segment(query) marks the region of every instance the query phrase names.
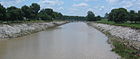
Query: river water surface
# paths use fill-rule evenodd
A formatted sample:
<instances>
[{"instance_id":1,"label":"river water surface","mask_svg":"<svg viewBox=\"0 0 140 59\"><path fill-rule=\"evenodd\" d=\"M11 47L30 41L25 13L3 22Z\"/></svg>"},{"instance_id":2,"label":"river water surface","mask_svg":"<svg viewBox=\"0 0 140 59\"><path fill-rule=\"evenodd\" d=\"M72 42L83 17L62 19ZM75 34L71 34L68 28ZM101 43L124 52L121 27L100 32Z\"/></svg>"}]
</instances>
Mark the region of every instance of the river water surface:
<instances>
[{"instance_id":1,"label":"river water surface","mask_svg":"<svg viewBox=\"0 0 140 59\"><path fill-rule=\"evenodd\" d=\"M86 23L80 22L72 22L74 23L69 23L55 28L49 29L48 30L37 33L30 35L22 37L9 40L1 41L0 42L0 59L116 59L120 56L117 55L113 52L111 52L111 46L107 43L107 39L108 39L104 34L97 30L92 27L88 26Z\"/></svg>"}]
</instances>

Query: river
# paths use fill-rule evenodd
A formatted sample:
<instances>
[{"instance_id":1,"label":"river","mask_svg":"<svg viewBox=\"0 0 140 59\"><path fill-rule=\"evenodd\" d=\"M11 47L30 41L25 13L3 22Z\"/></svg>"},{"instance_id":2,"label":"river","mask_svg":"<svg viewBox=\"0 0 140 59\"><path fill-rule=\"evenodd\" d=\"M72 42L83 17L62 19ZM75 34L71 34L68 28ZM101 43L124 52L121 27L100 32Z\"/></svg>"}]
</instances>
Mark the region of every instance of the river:
<instances>
[{"instance_id":1,"label":"river","mask_svg":"<svg viewBox=\"0 0 140 59\"><path fill-rule=\"evenodd\" d=\"M108 39L104 34L97 30L92 27L88 26L86 23L80 22L72 22L74 23L70 23L54 28L48 29L45 31L40 32L26 36L12 39L10 40L6 40L0 41L0 59L117 59L119 56L113 52L111 52L111 45L107 43L107 39Z\"/></svg>"}]
</instances>

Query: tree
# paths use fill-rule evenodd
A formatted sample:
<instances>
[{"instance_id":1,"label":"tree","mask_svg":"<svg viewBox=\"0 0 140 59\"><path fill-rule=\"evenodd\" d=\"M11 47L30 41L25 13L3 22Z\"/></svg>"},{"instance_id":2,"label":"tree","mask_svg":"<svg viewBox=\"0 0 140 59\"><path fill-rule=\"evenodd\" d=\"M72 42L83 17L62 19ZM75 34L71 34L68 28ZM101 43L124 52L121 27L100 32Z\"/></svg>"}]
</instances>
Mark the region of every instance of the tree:
<instances>
[{"instance_id":1,"label":"tree","mask_svg":"<svg viewBox=\"0 0 140 59\"><path fill-rule=\"evenodd\" d=\"M107 12L104 17L106 20L109 16L109 14Z\"/></svg>"},{"instance_id":2,"label":"tree","mask_svg":"<svg viewBox=\"0 0 140 59\"><path fill-rule=\"evenodd\" d=\"M36 14L37 14L40 9L40 5L39 5L36 3L31 3L33 4L29 7L31 8L33 13Z\"/></svg>"},{"instance_id":3,"label":"tree","mask_svg":"<svg viewBox=\"0 0 140 59\"><path fill-rule=\"evenodd\" d=\"M18 21L25 20L38 19L47 20L58 19L62 19L63 15L61 13L55 12L54 13L53 9L48 9L50 8L44 9L42 9L39 13L40 7L41 6L36 3L32 3L31 6L27 6L25 5L20 8L15 7L15 6L8 7L7 9L5 8L0 4L0 20L5 21L5 20L8 21Z\"/></svg>"},{"instance_id":4,"label":"tree","mask_svg":"<svg viewBox=\"0 0 140 59\"><path fill-rule=\"evenodd\" d=\"M54 13L53 9L47 8L48 9L44 9L45 14L46 13L53 18L54 18L56 17L52 14Z\"/></svg>"},{"instance_id":5,"label":"tree","mask_svg":"<svg viewBox=\"0 0 140 59\"><path fill-rule=\"evenodd\" d=\"M48 9L43 9L39 12L38 17L42 20L52 20L52 16L48 15Z\"/></svg>"},{"instance_id":6,"label":"tree","mask_svg":"<svg viewBox=\"0 0 140 59\"><path fill-rule=\"evenodd\" d=\"M137 15L138 15L137 21L140 22L140 10L139 10Z\"/></svg>"},{"instance_id":7,"label":"tree","mask_svg":"<svg viewBox=\"0 0 140 59\"><path fill-rule=\"evenodd\" d=\"M21 10L22 10L24 18L28 19L31 18L31 12L32 12L31 8L25 5L26 6L22 6Z\"/></svg>"},{"instance_id":8,"label":"tree","mask_svg":"<svg viewBox=\"0 0 140 59\"><path fill-rule=\"evenodd\" d=\"M63 16L63 20L74 21L86 21L86 17L82 16L65 16L67 15Z\"/></svg>"},{"instance_id":9,"label":"tree","mask_svg":"<svg viewBox=\"0 0 140 59\"><path fill-rule=\"evenodd\" d=\"M102 19L101 16L97 16L96 19L96 21L100 21Z\"/></svg>"},{"instance_id":10,"label":"tree","mask_svg":"<svg viewBox=\"0 0 140 59\"><path fill-rule=\"evenodd\" d=\"M63 18L63 14L59 13L58 12L58 17L57 15L58 19L62 19Z\"/></svg>"},{"instance_id":11,"label":"tree","mask_svg":"<svg viewBox=\"0 0 140 59\"><path fill-rule=\"evenodd\" d=\"M57 12L53 12L52 15L53 18L58 19L62 19L60 18L64 16L62 14Z\"/></svg>"},{"instance_id":12,"label":"tree","mask_svg":"<svg viewBox=\"0 0 140 59\"><path fill-rule=\"evenodd\" d=\"M41 20L45 20L52 21L52 17L48 15L45 13L39 13L38 16Z\"/></svg>"},{"instance_id":13,"label":"tree","mask_svg":"<svg viewBox=\"0 0 140 59\"><path fill-rule=\"evenodd\" d=\"M55 12L54 13L53 9L47 8L46 9L42 9L39 13L38 17L44 20L46 19L47 20L57 19L61 19L63 16L61 13ZM49 18L46 18L47 17Z\"/></svg>"},{"instance_id":14,"label":"tree","mask_svg":"<svg viewBox=\"0 0 140 59\"><path fill-rule=\"evenodd\" d=\"M86 17L88 21L96 21L94 13L92 11L88 11L87 15L88 14Z\"/></svg>"},{"instance_id":15,"label":"tree","mask_svg":"<svg viewBox=\"0 0 140 59\"><path fill-rule=\"evenodd\" d=\"M117 23L122 23L126 21L127 21L128 17L128 13L126 9L124 8L117 8L119 9L115 9L111 10L111 13L109 13L109 20L112 21L113 21Z\"/></svg>"},{"instance_id":16,"label":"tree","mask_svg":"<svg viewBox=\"0 0 140 59\"><path fill-rule=\"evenodd\" d=\"M134 10L130 10L129 15L129 21L134 22L136 22L137 18L137 14Z\"/></svg>"},{"instance_id":17,"label":"tree","mask_svg":"<svg viewBox=\"0 0 140 59\"><path fill-rule=\"evenodd\" d=\"M22 20L23 19L22 15L22 11L20 9L13 6L12 6L8 8L7 9L7 19L11 21L16 20Z\"/></svg>"},{"instance_id":18,"label":"tree","mask_svg":"<svg viewBox=\"0 0 140 59\"><path fill-rule=\"evenodd\" d=\"M32 11L31 17L33 18L31 19L36 19L37 17L37 15L40 9L40 5L39 5L36 3L32 3L32 5L30 7Z\"/></svg>"},{"instance_id":19,"label":"tree","mask_svg":"<svg viewBox=\"0 0 140 59\"><path fill-rule=\"evenodd\" d=\"M6 10L0 3L0 20L6 20Z\"/></svg>"}]
</instances>

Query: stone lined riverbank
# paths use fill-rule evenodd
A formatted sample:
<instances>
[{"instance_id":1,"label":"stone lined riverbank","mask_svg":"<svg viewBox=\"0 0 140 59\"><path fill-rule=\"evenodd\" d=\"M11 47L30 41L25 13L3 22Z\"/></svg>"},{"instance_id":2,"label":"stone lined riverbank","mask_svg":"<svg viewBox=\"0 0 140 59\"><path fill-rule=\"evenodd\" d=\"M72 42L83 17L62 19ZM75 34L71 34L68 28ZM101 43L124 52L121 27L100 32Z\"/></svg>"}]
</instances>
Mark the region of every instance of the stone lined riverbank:
<instances>
[{"instance_id":1,"label":"stone lined riverbank","mask_svg":"<svg viewBox=\"0 0 140 59\"><path fill-rule=\"evenodd\" d=\"M131 47L135 49L140 50L140 30L138 29L134 29L127 27L117 26L105 24L97 23L89 22L91 23L87 23L90 25L102 31L102 32L106 32L113 36L118 37L116 38L120 38L121 39L117 39L125 45L129 47Z\"/></svg>"},{"instance_id":2,"label":"stone lined riverbank","mask_svg":"<svg viewBox=\"0 0 140 59\"><path fill-rule=\"evenodd\" d=\"M68 22L49 22L45 23L36 23L22 24L9 24L11 25L5 24L1 24L0 27L0 39L3 40L4 38L4 41L6 37L6 39L9 38L14 38L22 36L33 33L40 31L45 30L48 28L58 26L66 23Z\"/></svg>"}]
</instances>

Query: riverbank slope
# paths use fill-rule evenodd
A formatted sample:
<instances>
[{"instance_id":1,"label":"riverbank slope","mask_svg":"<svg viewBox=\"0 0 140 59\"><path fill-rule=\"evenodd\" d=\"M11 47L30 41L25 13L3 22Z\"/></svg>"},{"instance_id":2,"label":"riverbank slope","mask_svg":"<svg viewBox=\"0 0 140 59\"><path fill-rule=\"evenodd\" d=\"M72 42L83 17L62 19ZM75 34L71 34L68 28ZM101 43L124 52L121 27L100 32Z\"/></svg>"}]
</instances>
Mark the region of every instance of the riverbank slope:
<instances>
[{"instance_id":1,"label":"riverbank slope","mask_svg":"<svg viewBox=\"0 0 140 59\"><path fill-rule=\"evenodd\" d=\"M14 38L26 35L37 32L44 30L46 30L48 28L58 26L66 23L68 23L64 21L62 22L51 22L37 23L28 23L14 24L1 24L0 27L0 39L3 40L7 39L8 38Z\"/></svg>"},{"instance_id":2,"label":"riverbank slope","mask_svg":"<svg viewBox=\"0 0 140 59\"><path fill-rule=\"evenodd\" d=\"M114 47L114 49L112 49L117 51L114 51L123 57L127 59L133 59L131 58L136 59L140 58L135 55L139 55L140 47L140 30L139 29L135 29L128 27L118 26L105 24L99 23L90 22L88 23L91 27L92 26L97 29L104 33L108 36L109 40L108 39L109 43L111 43Z\"/></svg>"}]
</instances>

